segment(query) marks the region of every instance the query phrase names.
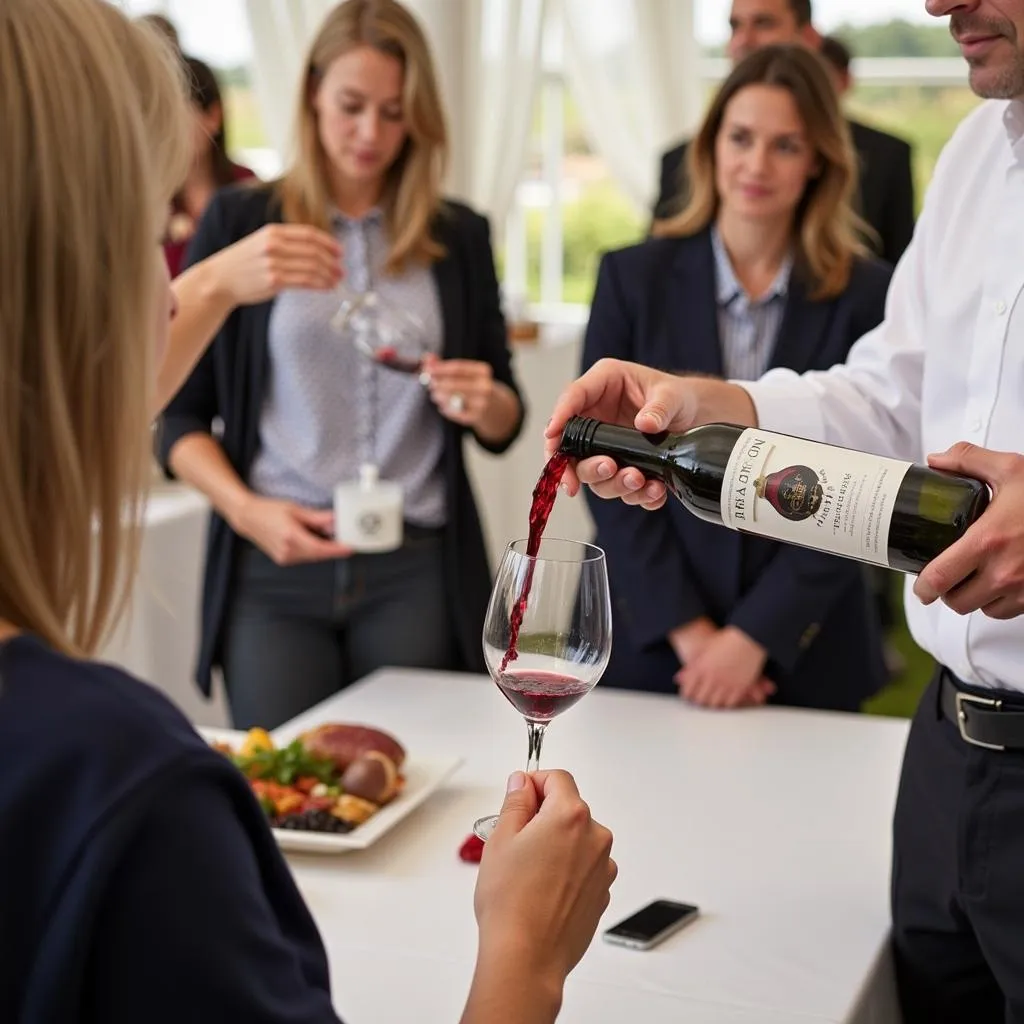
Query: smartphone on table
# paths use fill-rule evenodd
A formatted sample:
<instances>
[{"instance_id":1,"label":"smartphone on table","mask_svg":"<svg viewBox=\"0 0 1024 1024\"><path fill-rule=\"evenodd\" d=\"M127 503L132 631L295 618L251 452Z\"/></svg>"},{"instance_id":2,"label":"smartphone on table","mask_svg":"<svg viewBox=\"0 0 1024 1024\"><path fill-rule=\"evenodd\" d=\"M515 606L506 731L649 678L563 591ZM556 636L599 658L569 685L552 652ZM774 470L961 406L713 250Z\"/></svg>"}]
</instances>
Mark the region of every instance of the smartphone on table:
<instances>
[{"instance_id":1,"label":"smartphone on table","mask_svg":"<svg viewBox=\"0 0 1024 1024\"><path fill-rule=\"evenodd\" d=\"M602 935L606 942L644 951L652 948L699 917L699 908L695 905L666 900L655 900L636 912L605 931Z\"/></svg>"}]
</instances>

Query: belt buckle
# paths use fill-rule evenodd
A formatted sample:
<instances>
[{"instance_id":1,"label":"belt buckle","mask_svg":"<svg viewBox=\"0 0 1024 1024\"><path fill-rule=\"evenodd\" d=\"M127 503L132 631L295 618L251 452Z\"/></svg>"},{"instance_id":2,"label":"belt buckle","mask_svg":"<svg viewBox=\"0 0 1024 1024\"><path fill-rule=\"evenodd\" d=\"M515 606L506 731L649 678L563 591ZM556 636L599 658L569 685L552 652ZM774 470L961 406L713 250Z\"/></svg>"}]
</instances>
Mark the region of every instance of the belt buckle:
<instances>
[{"instance_id":1,"label":"belt buckle","mask_svg":"<svg viewBox=\"0 0 1024 1024\"><path fill-rule=\"evenodd\" d=\"M998 751L1005 751L1006 747L1000 744L993 744L982 742L968 735L965 729L967 720L966 712L963 706L967 702L983 707L990 707L997 710L1002 706L1002 700L987 698L957 690L955 696L957 723L961 738L966 742L975 746Z\"/></svg>"}]
</instances>

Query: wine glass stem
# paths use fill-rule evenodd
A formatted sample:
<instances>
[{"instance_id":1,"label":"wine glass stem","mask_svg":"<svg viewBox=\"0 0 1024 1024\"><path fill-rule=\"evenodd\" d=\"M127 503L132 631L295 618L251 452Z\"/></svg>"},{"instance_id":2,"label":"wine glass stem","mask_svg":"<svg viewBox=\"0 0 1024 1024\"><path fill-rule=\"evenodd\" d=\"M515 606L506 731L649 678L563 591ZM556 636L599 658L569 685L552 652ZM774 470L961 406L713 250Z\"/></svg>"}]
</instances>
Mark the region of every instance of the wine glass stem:
<instances>
[{"instance_id":1,"label":"wine glass stem","mask_svg":"<svg viewBox=\"0 0 1024 1024\"><path fill-rule=\"evenodd\" d=\"M539 764L542 742L544 737L546 725L542 723L527 721L528 737L528 759L527 772L533 772L539 770Z\"/></svg>"}]
</instances>

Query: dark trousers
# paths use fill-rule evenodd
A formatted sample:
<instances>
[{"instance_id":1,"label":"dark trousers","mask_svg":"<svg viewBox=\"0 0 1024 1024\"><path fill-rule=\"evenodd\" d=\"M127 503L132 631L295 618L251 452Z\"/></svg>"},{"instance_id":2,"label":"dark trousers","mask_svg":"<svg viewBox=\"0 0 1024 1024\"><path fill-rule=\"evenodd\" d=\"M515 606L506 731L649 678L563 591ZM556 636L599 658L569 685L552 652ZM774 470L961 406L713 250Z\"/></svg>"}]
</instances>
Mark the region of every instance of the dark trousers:
<instances>
[{"instance_id":1,"label":"dark trousers","mask_svg":"<svg viewBox=\"0 0 1024 1024\"><path fill-rule=\"evenodd\" d=\"M892 890L894 953L905 1024L1024 1024L1024 753L986 750L966 743L938 709L938 684L934 679L913 720L904 761L895 815ZM999 694L1022 706L1024 695Z\"/></svg>"},{"instance_id":2,"label":"dark trousers","mask_svg":"<svg viewBox=\"0 0 1024 1024\"><path fill-rule=\"evenodd\" d=\"M399 551L281 567L253 545L246 544L240 557L225 636L223 663L225 688L235 728L276 727L379 667L390 666L448 669L454 666L453 630L444 577L441 532L406 528L405 544Z\"/></svg>"}]
</instances>

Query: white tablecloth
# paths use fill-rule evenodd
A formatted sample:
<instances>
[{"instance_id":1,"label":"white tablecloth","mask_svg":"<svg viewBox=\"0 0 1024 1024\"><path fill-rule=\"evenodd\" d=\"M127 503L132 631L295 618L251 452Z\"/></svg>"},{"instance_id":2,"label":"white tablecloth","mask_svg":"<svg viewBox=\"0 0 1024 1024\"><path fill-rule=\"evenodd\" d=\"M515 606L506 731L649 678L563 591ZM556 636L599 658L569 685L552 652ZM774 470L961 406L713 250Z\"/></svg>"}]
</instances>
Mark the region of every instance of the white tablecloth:
<instances>
[{"instance_id":1,"label":"white tablecloth","mask_svg":"<svg viewBox=\"0 0 1024 1024\"><path fill-rule=\"evenodd\" d=\"M229 720L220 689L215 690L213 701L207 702L192 682L198 641L201 572L204 554L209 505L200 494L178 483L155 486L147 505L138 576L128 614L99 657L115 663L165 692L196 725L225 726Z\"/></svg>"},{"instance_id":2,"label":"white tablecloth","mask_svg":"<svg viewBox=\"0 0 1024 1024\"><path fill-rule=\"evenodd\" d=\"M567 1024L678 1024L898 1023L887 945L890 820L907 723L899 720L777 709L716 713L657 696L604 691L599 688L550 727L541 764L571 768L596 816L613 828L620 872L604 927L656 897L699 903L703 918L650 952L625 951L597 940L570 979L561 1020ZM294 856L290 861L328 947L337 1008L348 1022L457 1020L471 974L476 936L471 907L476 869L457 860L456 851L477 816L498 809L507 773L525 761L526 728L489 679L387 669L280 729L283 739L320 720L360 721L391 729L406 745L411 757L458 753L467 760L448 786L369 850L333 858Z\"/></svg>"}]
</instances>

